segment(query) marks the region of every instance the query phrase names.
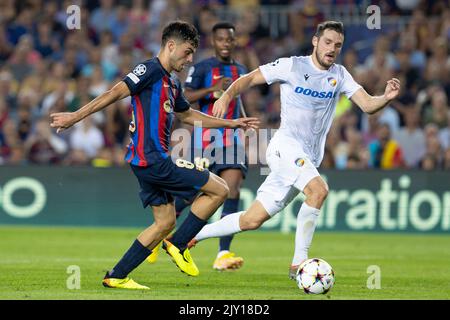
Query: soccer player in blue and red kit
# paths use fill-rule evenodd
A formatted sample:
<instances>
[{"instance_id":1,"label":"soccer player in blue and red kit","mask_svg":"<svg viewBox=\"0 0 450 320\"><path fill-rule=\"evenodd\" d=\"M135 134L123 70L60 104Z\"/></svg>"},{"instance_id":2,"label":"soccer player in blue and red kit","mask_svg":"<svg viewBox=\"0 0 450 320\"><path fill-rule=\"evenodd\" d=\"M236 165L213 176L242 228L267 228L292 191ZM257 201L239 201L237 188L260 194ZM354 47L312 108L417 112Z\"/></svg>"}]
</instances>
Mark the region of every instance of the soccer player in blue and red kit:
<instances>
[{"instance_id":1,"label":"soccer player in blue and red kit","mask_svg":"<svg viewBox=\"0 0 450 320\"><path fill-rule=\"evenodd\" d=\"M212 117L192 109L183 94L179 80L171 72L180 71L188 64L192 62L193 55L198 45L198 32L191 24L180 21L169 23L162 32L161 49L157 56L138 65L120 82L75 112L68 112L51 114L51 126L57 128L57 132L68 128L91 114L99 111L119 100L132 95L133 116L130 125L131 141L126 155L126 159L139 182L141 199L144 207L151 206L154 223L140 233L132 245L112 270L108 271L103 280L103 285L110 288L147 289L127 276L148 257L156 245L169 235L176 223L174 197L180 197L188 201L193 201L190 212L183 223L173 235L170 241L164 240L164 248L179 268L188 275L196 276L200 273L187 248L188 241L206 224L208 219L227 198L229 190L223 179L185 160L172 160L169 149L171 129L175 116L183 122L192 125L196 122L201 122L203 127L216 128L252 128L258 125L257 119L251 118L229 120Z\"/></svg>"},{"instance_id":2,"label":"soccer player in blue and red kit","mask_svg":"<svg viewBox=\"0 0 450 320\"><path fill-rule=\"evenodd\" d=\"M233 56L236 45L235 26L228 22L219 22L213 26L211 42L216 56L201 61L190 68L185 84L185 95L189 102L198 102L199 110L211 116L214 103L228 87L231 83L248 72L246 68L234 60ZM225 180L230 190L229 196L224 203L221 218L231 213L239 211L240 188L247 172L247 162L243 140L239 135L239 131L225 128L217 129L202 128L196 127L194 133L192 159L196 164L207 165L208 170L216 174ZM230 249L233 236L224 236L219 239L219 250L213 264L213 268L220 271L237 269L241 267L244 259L235 255ZM226 119L236 119L240 117L242 107L242 101L239 97L232 100L224 117ZM177 198L175 202L177 215L188 205L181 198Z\"/></svg>"}]
</instances>

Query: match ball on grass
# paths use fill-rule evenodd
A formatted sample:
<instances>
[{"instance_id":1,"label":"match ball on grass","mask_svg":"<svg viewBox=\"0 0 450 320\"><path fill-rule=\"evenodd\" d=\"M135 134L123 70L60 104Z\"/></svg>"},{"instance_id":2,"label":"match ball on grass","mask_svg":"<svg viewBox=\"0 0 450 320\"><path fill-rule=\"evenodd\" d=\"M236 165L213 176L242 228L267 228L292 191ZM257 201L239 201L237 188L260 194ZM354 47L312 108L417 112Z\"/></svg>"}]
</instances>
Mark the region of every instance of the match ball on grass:
<instances>
[{"instance_id":1,"label":"match ball on grass","mask_svg":"<svg viewBox=\"0 0 450 320\"><path fill-rule=\"evenodd\" d=\"M306 293L311 294L325 294L333 287L335 280L334 272L330 264L328 264L325 260L317 258L310 258L312 259L305 260L299 267L297 271L296 280L298 287Z\"/></svg>"}]
</instances>

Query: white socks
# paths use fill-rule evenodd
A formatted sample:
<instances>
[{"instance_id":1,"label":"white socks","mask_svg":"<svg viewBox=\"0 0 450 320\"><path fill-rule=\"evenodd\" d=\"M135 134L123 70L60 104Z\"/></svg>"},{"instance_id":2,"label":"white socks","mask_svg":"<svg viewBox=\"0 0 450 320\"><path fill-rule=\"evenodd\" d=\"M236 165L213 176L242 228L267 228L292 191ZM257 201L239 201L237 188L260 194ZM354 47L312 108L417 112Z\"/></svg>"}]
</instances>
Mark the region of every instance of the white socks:
<instances>
[{"instance_id":1,"label":"white socks","mask_svg":"<svg viewBox=\"0 0 450 320\"><path fill-rule=\"evenodd\" d=\"M294 256L292 261L292 265L298 265L304 260L308 259L308 250L311 244L313 236L317 223L318 218L319 216L320 210L309 206L304 202L301 207L298 214L297 219L297 225L295 239L295 245Z\"/></svg>"},{"instance_id":2,"label":"white socks","mask_svg":"<svg viewBox=\"0 0 450 320\"><path fill-rule=\"evenodd\" d=\"M205 225L200 231L194 238L198 241L213 237L219 237L231 235L242 231L240 228L239 221L240 215L245 211L240 211L240 212L229 214L217 221L213 223Z\"/></svg>"}]
</instances>

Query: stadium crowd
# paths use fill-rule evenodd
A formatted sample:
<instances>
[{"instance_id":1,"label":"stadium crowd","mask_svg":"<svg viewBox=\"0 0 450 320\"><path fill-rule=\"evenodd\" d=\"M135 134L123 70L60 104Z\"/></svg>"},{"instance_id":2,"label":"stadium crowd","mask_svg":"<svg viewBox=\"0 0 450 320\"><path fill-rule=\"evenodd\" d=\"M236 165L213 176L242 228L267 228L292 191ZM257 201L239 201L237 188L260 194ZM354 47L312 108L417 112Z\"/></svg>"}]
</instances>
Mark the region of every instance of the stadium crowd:
<instances>
[{"instance_id":1,"label":"stadium crowd","mask_svg":"<svg viewBox=\"0 0 450 320\"><path fill-rule=\"evenodd\" d=\"M201 34L201 45L195 56L195 62L213 55L209 43L210 30L213 24L223 19L221 11L234 12L233 18L236 28L238 46L235 57L250 70L283 56L310 54L312 49L311 40L316 23L332 18L325 15L321 6L360 5L365 1L350 0L294 1L247 0L209 1L172 0L84 1L5 0L0 2L0 165L47 164L69 165L120 166L125 164L123 159L125 147L129 140L130 99L126 99L83 121L70 130L57 135L49 126L49 113L76 110L123 78L136 64L157 54L160 43L160 31L166 22L177 18L194 22ZM373 115L365 115L345 97L341 97L327 142L323 168L351 169L378 168L419 168L425 170L450 169L450 57L449 53L450 33L450 12L449 1L369 1L382 7L382 15L401 17L407 23L380 33L370 44L370 52L364 56L353 43L344 43L340 61L370 94L383 94L387 78L398 77L402 83L402 95L382 111ZM261 128L278 128L280 110L279 87L272 85L253 88L242 97L248 116L257 116L262 120ZM288 31L274 38L258 17L259 8L274 5L289 5ZM81 29L69 30L66 24L68 16L65 8L77 3L81 8ZM187 76L185 71L179 76L182 80Z\"/></svg>"}]
</instances>

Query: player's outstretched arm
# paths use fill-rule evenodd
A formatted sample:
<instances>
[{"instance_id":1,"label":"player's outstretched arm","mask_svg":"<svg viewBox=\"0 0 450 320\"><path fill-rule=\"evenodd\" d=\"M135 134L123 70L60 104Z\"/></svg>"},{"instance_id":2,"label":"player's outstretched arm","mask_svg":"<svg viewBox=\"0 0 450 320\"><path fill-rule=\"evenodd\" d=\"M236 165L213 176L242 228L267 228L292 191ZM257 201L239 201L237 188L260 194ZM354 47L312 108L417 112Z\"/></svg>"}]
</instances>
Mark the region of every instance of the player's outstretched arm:
<instances>
[{"instance_id":1,"label":"player's outstretched arm","mask_svg":"<svg viewBox=\"0 0 450 320\"><path fill-rule=\"evenodd\" d=\"M231 102L235 97L249 88L258 85L265 83L266 81L259 68L257 68L251 72L239 78L233 82L223 94L214 104L212 112L215 117L223 118L227 111L228 107Z\"/></svg>"},{"instance_id":2,"label":"player's outstretched arm","mask_svg":"<svg viewBox=\"0 0 450 320\"><path fill-rule=\"evenodd\" d=\"M70 112L54 113L50 115L51 121L50 127L57 128L57 133L69 128L75 124L91 114L103 109L109 105L130 95L129 87L122 81L121 81L110 89L94 99L90 102L78 110L74 112Z\"/></svg>"},{"instance_id":3,"label":"player's outstretched arm","mask_svg":"<svg viewBox=\"0 0 450 320\"><path fill-rule=\"evenodd\" d=\"M362 88L357 91L351 96L351 100L355 103L366 113L373 114L385 107L390 101L394 99L399 95L400 89L400 82L397 78L393 78L389 80L388 79L384 94L381 96L371 96Z\"/></svg>"},{"instance_id":4,"label":"player's outstretched arm","mask_svg":"<svg viewBox=\"0 0 450 320\"><path fill-rule=\"evenodd\" d=\"M188 87L185 88L184 93L185 96L190 103L193 103L210 94L216 91L220 91L224 90L231 84L232 80L231 78L227 77L220 76L220 78L213 86L206 88L202 88L195 90Z\"/></svg>"},{"instance_id":5,"label":"player's outstretched arm","mask_svg":"<svg viewBox=\"0 0 450 320\"><path fill-rule=\"evenodd\" d=\"M260 122L258 118L250 117L246 118L242 118L231 120L222 119L215 117L210 116L199 111L190 108L186 111L176 113L177 117L183 122L192 125L198 125L204 128L240 128L247 129L251 128L256 129L258 128Z\"/></svg>"}]
</instances>

